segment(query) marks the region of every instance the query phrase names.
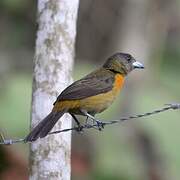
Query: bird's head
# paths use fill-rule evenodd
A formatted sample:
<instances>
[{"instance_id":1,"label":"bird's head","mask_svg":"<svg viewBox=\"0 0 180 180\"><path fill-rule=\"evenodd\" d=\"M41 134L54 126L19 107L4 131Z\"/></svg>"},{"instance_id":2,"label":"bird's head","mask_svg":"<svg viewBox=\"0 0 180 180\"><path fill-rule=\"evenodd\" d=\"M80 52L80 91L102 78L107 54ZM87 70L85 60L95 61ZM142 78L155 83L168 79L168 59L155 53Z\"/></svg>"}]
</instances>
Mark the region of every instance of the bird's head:
<instances>
[{"instance_id":1,"label":"bird's head","mask_svg":"<svg viewBox=\"0 0 180 180\"><path fill-rule=\"evenodd\" d=\"M102 66L106 69L119 73L123 74L124 76L126 75L134 69L142 69L144 68L143 64L142 64L134 59L130 54L124 53L117 53L108 58L104 65Z\"/></svg>"}]
</instances>

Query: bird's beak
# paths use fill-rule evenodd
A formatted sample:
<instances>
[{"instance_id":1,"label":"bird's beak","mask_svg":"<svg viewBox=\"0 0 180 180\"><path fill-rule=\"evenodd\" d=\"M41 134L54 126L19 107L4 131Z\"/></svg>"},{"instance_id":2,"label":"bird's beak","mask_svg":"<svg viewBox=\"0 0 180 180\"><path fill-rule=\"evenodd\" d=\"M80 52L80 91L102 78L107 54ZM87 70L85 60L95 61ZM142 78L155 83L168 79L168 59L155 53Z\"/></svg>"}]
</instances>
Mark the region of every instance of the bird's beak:
<instances>
[{"instance_id":1,"label":"bird's beak","mask_svg":"<svg viewBox=\"0 0 180 180\"><path fill-rule=\"evenodd\" d=\"M137 61L136 61L132 64L134 68L144 69L144 68L143 64Z\"/></svg>"}]
</instances>

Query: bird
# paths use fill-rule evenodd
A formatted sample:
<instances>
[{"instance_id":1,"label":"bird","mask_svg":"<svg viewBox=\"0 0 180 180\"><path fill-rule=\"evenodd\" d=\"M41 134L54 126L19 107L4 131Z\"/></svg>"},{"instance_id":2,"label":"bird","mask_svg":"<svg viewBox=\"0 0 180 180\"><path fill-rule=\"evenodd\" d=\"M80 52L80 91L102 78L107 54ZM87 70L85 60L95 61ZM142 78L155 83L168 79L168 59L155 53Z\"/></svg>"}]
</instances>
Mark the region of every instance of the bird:
<instances>
[{"instance_id":1,"label":"bird","mask_svg":"<svg viewBox=\"0 0 180 180\"><path fill-rule=\"evenodd\" d=\"M137 69L142 69L144 68L143 64L135 60L133 56L127 53L117 52L109 57L101 67L95 70L79 80L74 82L62 91L60 95L57 98L53 105L52 111L36 126L32 130L24 139L25 142L30 142L35 141L39 138L43 138L47 136L57 122L65 113L69 113L73 118L77 124L80 131L82 127L76 116L77 115L81 115L90 118L96 122L100 129L102 125L101 121L95 119L95 115L102 112L108 108L113 102L116 98L123 86L125 78L132 70Z\"/></svg>"}]
</instances>

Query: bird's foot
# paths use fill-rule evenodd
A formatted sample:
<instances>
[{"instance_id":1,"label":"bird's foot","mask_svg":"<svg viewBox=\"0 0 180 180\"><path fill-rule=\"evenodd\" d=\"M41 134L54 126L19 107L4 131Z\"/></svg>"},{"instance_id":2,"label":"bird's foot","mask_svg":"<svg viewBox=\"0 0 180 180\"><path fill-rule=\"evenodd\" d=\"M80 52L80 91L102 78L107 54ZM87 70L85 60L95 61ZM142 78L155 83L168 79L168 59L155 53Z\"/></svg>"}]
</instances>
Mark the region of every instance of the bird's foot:
<instances>
[{"instance_id":1,"label":"bird's foot","mask_svg":"<svg viewBox=\"0 0 180 180\"><path fill-rule=\"evenodd\" d=\"M104 129L105 123L101 121L97 120L95 120L97 126L99 131L103 131L101 130Z\"/></svg>"},{"instance_id":2,"label":"bird's foot","mask_svg":"<svg viewBox=\"0 0 180 180\"><path fill-rule=\"evenodd\" d=\"M84 127L80 124L76 127L76 131L79 133L83 133L83 129Z\"/></svg>"}]
</instances>

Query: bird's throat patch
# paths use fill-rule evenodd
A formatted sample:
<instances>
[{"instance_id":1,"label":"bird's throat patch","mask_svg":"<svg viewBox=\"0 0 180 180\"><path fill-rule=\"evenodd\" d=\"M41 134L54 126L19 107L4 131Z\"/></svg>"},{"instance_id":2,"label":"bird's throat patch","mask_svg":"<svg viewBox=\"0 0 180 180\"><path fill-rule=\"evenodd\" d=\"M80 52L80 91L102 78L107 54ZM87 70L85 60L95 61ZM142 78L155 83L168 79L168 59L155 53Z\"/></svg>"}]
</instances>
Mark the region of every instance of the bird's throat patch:
<instances>
[{"instance_id":1,"label":"bird's throat patch","mask_svg":"<svg viewBox=\"0 0 180 180\"><path fill-rule=\"evenodd\" d=\"M124 78L121 74L117 74L115 77L114 89L119 90L120 90L123 85L124 81Z\"/></svg>"}]
</instances>

